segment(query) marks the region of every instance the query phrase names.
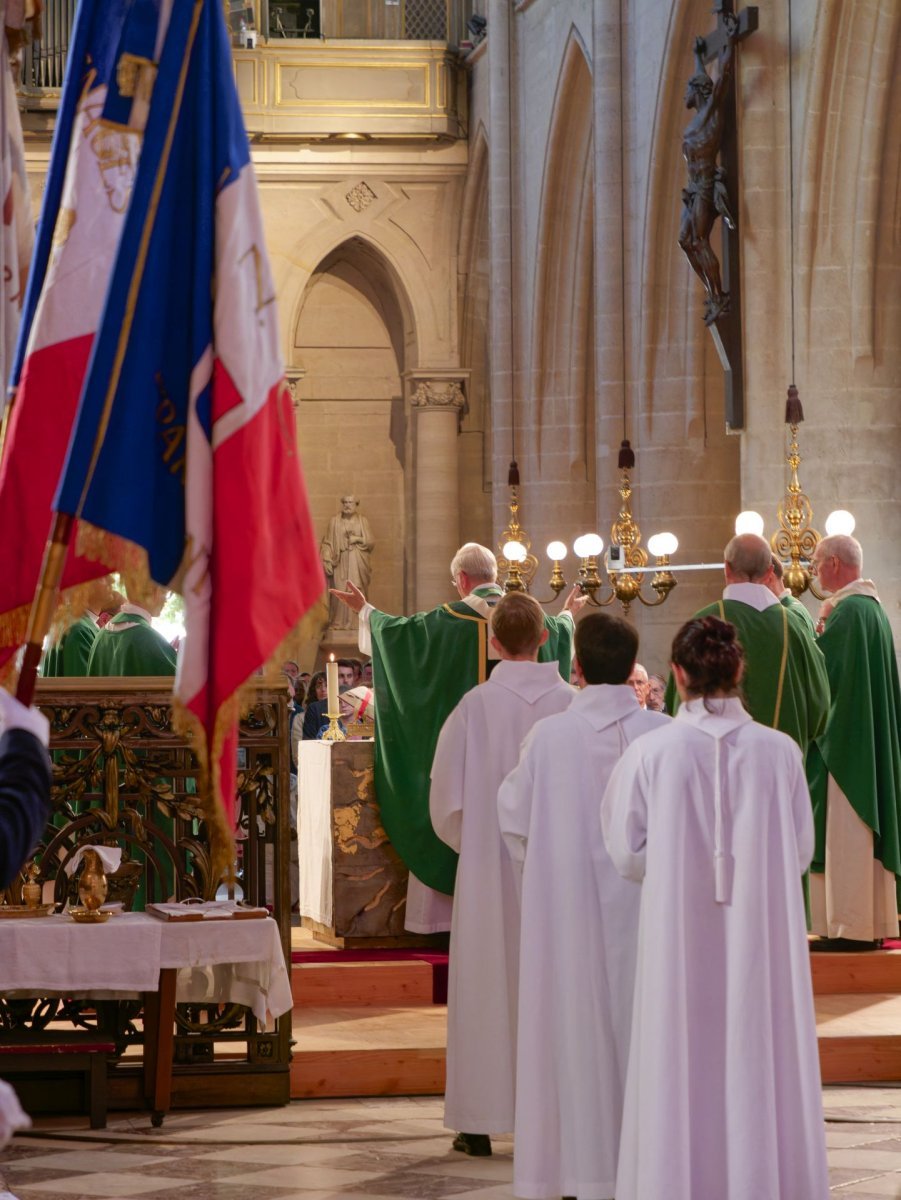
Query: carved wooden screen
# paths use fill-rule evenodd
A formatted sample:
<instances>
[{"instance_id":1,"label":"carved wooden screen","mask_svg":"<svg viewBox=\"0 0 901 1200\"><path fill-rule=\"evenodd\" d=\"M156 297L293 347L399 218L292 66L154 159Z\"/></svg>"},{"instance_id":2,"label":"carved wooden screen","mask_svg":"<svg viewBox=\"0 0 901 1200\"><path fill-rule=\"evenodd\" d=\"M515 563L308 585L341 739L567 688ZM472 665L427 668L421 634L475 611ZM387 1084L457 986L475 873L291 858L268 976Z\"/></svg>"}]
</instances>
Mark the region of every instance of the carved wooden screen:
<instances>
[{"instance_id":1,"label":"carved wooden screen","mask_svg":"<svg viewBox=\"0 0 901 1200\"><path fill-rule=\"evenodd\" d=\"M148 679L52 679L39 682L36 702L50 719L53 766L52 815L36 853L46 900L54 899L60 908L74 888L63 867L80 845L101 843L123 847L123 866L110 879L110 900L120 900L130 909L155 899L216 896L218 880L211 878L209 849L196 797L196 763L183 738L171 729L171 681ZM248 902L269 906L279 924L286 958L290 963L289 804L288 716L285 690L260 684L239 729L237 880ZM280 1019L274 1032L262 1033L250 1012L239 1006L178 1006L175 1063L189 1077L178 1079L182 1094L194 1092L199 1102L226 1103L232 1087L235 1102L288 1102L290 1014ZM142 1040L140 1004L0 998L0 1034L23 1035L61 1023L111 1035L121 1053ZM112 1079L112 1099L126 1103L138 1096L139 1077L122 1059ZM217 1079L215 1101L209 1098L210 1084L201 1078L206 1070L222 1072L223 1059L228 1063L227 1080ZM10 900L19 903L22 877L10 888ZM265 1074L249 1089L248 1073Z\"/></svg>"}]
</instances>

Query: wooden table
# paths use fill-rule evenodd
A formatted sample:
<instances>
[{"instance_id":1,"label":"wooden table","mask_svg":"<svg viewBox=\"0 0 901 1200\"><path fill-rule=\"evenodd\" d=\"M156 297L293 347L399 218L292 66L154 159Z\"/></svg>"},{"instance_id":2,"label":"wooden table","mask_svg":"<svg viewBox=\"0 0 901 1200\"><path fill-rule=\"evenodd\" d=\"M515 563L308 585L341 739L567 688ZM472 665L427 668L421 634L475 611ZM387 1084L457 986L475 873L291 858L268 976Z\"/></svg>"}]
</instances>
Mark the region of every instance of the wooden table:
<instances>
[{"instance_id":1,"label":"wooden table","mask_svg":"<svg viewBox=\"0 0 901 1200\"><path fill-rule=\"evenodd\" d=\"M144 996L144 1096L155 1126L159 1126L170 1106L176 1003L238 1003L250 1007L262 1024L292 1008L290 983L276 923L272 919L165 922L142 913L125 913L95 926L75 924L67 915L0 921L0 993L24 996L75 996L90 999L123 999Z\"/></svg>"}]
</instances>

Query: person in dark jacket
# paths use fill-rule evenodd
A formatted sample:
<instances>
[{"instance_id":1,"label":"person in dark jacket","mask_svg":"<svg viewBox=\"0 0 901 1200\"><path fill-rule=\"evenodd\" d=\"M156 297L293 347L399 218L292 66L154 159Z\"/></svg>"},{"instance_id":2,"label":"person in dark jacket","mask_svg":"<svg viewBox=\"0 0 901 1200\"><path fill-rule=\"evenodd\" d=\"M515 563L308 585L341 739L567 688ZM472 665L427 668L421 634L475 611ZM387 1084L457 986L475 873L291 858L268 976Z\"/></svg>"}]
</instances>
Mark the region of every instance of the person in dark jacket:
<instances>
[{"instance_id":1,"label":"person in dark jacket","mask_svg":"<svg viewBox=\"0 0 901 1200\"><path fill-rule=\"evenodd\" d=\"M51 767L47 748L49 741L49 723L37 709L28 709L0 688L0 890L9 886L38 841L48 819L50 803Z\"/></svg>"}]
</instances>

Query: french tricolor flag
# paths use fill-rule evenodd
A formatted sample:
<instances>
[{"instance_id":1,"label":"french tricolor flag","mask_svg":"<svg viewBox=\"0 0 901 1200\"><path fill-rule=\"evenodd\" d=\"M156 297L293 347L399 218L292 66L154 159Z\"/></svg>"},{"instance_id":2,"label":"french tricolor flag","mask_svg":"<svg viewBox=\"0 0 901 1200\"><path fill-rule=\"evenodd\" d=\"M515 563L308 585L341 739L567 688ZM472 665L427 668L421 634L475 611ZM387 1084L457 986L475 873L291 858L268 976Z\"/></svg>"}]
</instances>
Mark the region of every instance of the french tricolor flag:
<instances>
[{"instance_id":1,"label":"french tricolor flag","mask_svg":"<svg viewBox=\"0 0 901 1200\"><path fill-rule=\"evenodd\" d=\"M13 499L6 476L15 458L19 503L30 509L35 491L29 470L51 477L44 528L17 536L31 579L21 579L17 597L0 593L0 614L28 601L36 579L32 537L40 557L52 510L76 517L78 533L67 563L64 586L115 568L171 585L185 596L186 630L175 686L176 700L216 799L208 815L223 835L233 827L238 692L320 597L325 586L301 474L293 414L280 354L275 290L265 249L259 200L236 88L221 0L81 0L66 91L72 104L69 145L53 147L69 164L56 204L41 288L33 309L0 484L0 510Z\"/></svg>"}]
</instances>

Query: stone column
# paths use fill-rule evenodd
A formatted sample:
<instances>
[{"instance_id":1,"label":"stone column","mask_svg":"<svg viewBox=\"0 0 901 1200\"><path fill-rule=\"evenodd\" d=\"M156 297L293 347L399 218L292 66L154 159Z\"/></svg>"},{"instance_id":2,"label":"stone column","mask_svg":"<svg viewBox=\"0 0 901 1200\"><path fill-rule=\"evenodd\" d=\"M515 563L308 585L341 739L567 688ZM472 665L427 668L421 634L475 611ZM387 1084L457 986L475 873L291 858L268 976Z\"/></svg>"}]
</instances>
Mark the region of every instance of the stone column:
<instances>
[{"instance_id":1,"label":"stone column","mask_svg":"<svg viewBox=\"0 0 901 1200\"><path fill-rule=\"evenodd\" d=\"M453 597L449 575L450 562L460 543L459 516L458 436L460 419L464 403L463 389L466 373L437 370L411 373L412 398L411 406L415 416L415 515L414 603L416 611L433 608Z\"/></svg>"},{"instance_id":2,"label":"stone column","mask_svg":"<svg viewBox=\"0 0 901 1200\"><path fill-rule=\"evenodd\" d=\"M515 218L512 176L511 113L513 94L511 63L511 15L513 7L508 0L488 0L487 11L489 34L487 41L489 84L489 112L488 207L490 259L489 266L489 302L490 386L493 454L493 522L496 536L508 519L506 479L513 445L513 428L515 424L513 333L513 230ZM523 445L516 452L524 460Z\"/></svg>"}]
</instances>

